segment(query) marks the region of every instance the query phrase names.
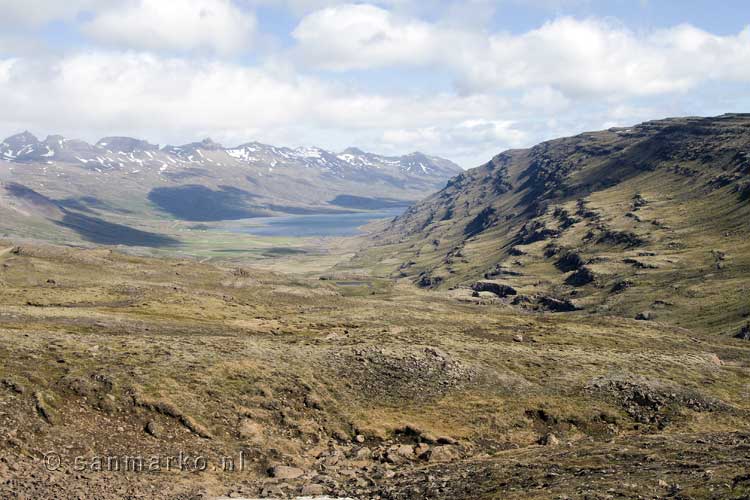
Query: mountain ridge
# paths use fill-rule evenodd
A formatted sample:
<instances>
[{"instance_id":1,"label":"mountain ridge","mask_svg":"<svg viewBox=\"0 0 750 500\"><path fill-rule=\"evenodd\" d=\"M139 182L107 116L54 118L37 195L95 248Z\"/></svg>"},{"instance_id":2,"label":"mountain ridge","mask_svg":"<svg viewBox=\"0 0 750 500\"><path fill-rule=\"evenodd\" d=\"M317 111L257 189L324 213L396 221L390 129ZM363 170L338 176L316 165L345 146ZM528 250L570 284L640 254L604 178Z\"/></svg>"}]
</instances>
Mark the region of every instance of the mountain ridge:
<instances>
[{"instance_id":1,"label":"mountain ridge","mask_svg":"<svg viewBox=\"0 0 750 500\"><path fill-rule=\"evenodd\" d=\"M750 252L746 240L750 230L750 114L730 114L711 118L692 117L657 120L626 128L616 128L548 141L531 148L503 151L483 166L463 172L448 182L445 188L413 206L371 236L373 245L359 253L354 264L375 265L379 272L429 288L448 290L465 300L499 300L522 308L570 311L583 309L633 317L670 320L680 325L700 324L710 331L735 332L746 322L747 307L738 291L738 279L750 271ZM711 298L697 299L705 293Z\"/></svg>"},{"instance_id":2,"label":"mountain ridge","mask_svg":"<svg viewBox=\"0 0 750 500\"><path fill-rule=\"evenodd\" d=\"M177 146L169 145L160 146L141 139L124 136L112 136L104 137L93 144L77 139L67 139L61 135L50 135L42 141L28 131L9 136L0 143L0 159L17 163L49 162L60 161L88 165L93 162L103 167L112 167L122 163L123 159L108 157L107 154L115 154L152 153L159 152L183 158L195 154L199 151L223 151L233 158L253 162L254 157L244 153L261 150L276 153L286 160L301 161L315 159L319 161L307 161L308 165L325 166L326 163L335 163L338 168L344 165L355 167L374 166L372 159L386 164L395 165L406 159L409 163L403 166L402 170L408 172L416 166L413 172L427 174L432 170L457 173L463 169L449 160L425 154L418 151L398 156L382 155L364 151L359 148L351 146L338 153L329 151L318 147L279 147L255 141L246 142L234 147L226 147L210 138ZM87 153L95 155L87 158L80 158ZM123 160L135 161L132 157Z\"/></svg>"}]
</instances>

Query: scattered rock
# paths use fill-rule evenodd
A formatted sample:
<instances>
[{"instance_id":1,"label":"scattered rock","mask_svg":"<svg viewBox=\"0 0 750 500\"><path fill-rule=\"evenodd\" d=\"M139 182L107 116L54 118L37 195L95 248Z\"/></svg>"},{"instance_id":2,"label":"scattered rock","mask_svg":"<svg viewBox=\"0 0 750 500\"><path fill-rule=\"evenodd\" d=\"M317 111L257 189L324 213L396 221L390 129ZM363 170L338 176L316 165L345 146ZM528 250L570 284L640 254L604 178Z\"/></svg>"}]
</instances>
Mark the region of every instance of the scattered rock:
<instances>
[{"instance_id":1,"label":"scattered rock","mask_svg":"<svg viewBox=\"0 0 750 500\"><path fill-rule=\"evenodd\" d=\"M619 293L628 289L634 286L633 282L629 280L625 279L626 280L620 280L615 283L612 287L611 292L614 293Z\"/></svg>"},{"instance_id":2,"label":"scattered rock","mask_svg":"<svg viewBox=\"0 0 750 500\"><path fill-rule=\"evenodd\" d=\"M283 498L287 496L281 488L277 485L273 484L269 484L264 486L261 492L261 497L266 498L275 498L273 499Z\"/></svg>"},{"instance_id":3,"label":"scattered rock","mask_svg":"<svg viewBox=\"0 0 750 500\"><path fill-rule=\"evenodd\" d=\"M270 468L268 471L269 476L274 478L281 479L295 479L300 477L305 474L302 469L294 467L288 466L278 465Z\"/></svg>"},{"instance_id":4,"label":"scattered rock","mask_svg":"<svg viewBox=\"0 0 750 500\"><path fill-rule=\"evenodd\" d=\"M324 486L320 484L308 484L303 486L300 492L301 496L320 496L325 494L326 490Z\"/></svg>"},{"instance_id":5,"label":"scattered rock","mask_svg":"<svg viewBox=\"0 0 750 500\"><path fill-rule=\"evenodd\" d=\"M20 395L25 393L25 388L20 384L12 380L8 379L3 379L5 380L0 381L0 385L5 388L14 392Z\"/></svg>"},{"instance_id":6,"label":"scattered rock","mask_svg":"<svg viewBox=\"0 0 750 500\"><path fill-rule=\"evenodd\" d=\"M557 446L560 444L560 440L554 434L550 433L548 433L540 438L539 443L540 444L544 446Z\"/></svg>"},{"instance_id":7,"label":"scattered rock","mask_svg":"<svg viewBox=\"0 0 750 500\"><path fill-rule=\"evenodd\" d=\"M323 404L320 397L313 393L310 393L305 396L305 405L310 408L321 410Z\"/></svg>"},{"instance_id":8,"label":"scattered rock","mask_svg":"<svg viewBox=\"0 0 750 500\"><path fill-rule=\"evenodd\" d=\"M446 353L432 347L392 350L373 347L352 349L351 354L334 354L332 361L335 366L347 367L356 366L355 370L342 368L342 375L366 397L379 398L390 401L402 398L411 398L417 400L425 400L445 394L453 390L464 386L475 378L476 372L474 368ZM350 357L351 361L341 360L342 356Z\"/></svg>"},{"instance_id":9,"label":"scattered rock","mask_svg":"<svg viewBox=\"0 0 750 500\"><path fill-rule=\"evenodd\" d=\"M637 378L627 379L597 378L587 386L588 390L613 398L617 401L631 418L637 422L645 424L655 424L661 429L665 428L682 406L697 412L731 411L731 407L721 401L703 395L695 391L664 384L660 382Z\"/></svg>"},{"instance_id":10,"label":"scattered rock","mask_svg":"<svg viewBox=\"0 0 750 500\"><path fill-rule=\"evenodd\" d=\"M406 461L412 460L416 457L414 452L415 450L412 445L403 444L401 445L395 445L390 447L387 451L385 457L389 463L398 464L402 463Z\"/></svg>"},{"instance_id":11,"label":"scattered rock","mask_svg":"<svg viewBox=\"0 0 750 500\"><path fill-rule=\"evenodd\" d=\"M658 269L658 266L651 264L643 262L633 258L627 258L623 259L623 263L629 264L636 268L641 269Z\"/></svg>"},{"instance_id":12,"label":"scattered rock","mask_svg":"<svg viewBox=\"0 0 750 500\"><path fill-rule=\"evenodd\" d=\"M750 323L747 323L735 336L735 338L742 340L750 340Z\"/></svg>"},{"instance_id":13,"label":"scattered rock","mask_svg":"<svg viewBox=\"0 0 750 500\"><path fill-rule=\"evenodd\" d=\"M433 277L426 273L422 273L416 282L416 285L421 288L434 288L440 285L444 281L444 277L437 276Z\"/></svg>"},{"instance_id":14,"label":"scattered rock","mask_svg":"<svg viewBox=\"0 0 750 500\"><path fill-rule=\"evenodd\" d=\"M137 393L133 395L133 405L141 407L178 420L183 426L198 436L205 439L211 439L212 435L207 429L191 417L182 413L171 403L163 401L154 401L146 400Z\"/></svg>"},{"instance_id":15,"label":"scattered rock","mask_svg":"<svg viewBox=\"0 0 750 500\"><path fill-rule=\"evenodd\" d=\"M427 443L419 443L414 449L414 454L418 457L422 459L426 459L424 458L430 456L428 454L431 448L430 447Z\"/></svg>"},{"instance_id":16,"label":"scattered rock","mask_svg":"<svg viewBox=\"0 0 750 500\"><path fill-rule=\"evenodd\" d=\"M650 321L654 319L654 314L650 311L645 311L638 313L635 317L636 320L643 321Z\"/></svg>"},{"instance_id":17,"label":"scattered rock","mask_svg":"<svg viewBox=\"0 0 750 500\"><path fill-rule=\"evenodd\" d=\"M632 207L633 211L636 211L645 206L649 203L644 199L641 194L637 193L639 194L634 195L633 199L632 200Z\"/></svg>"},{"instance_id":18,"label":"scattered rock","mask_svg":"<svg viewBox=\"0 0 750 500\"><path fill-rule=\"evenodd\" d=\"M158 438L161 436L161 430L157 423L153 421L149 421L146 425L144 429L146 433L147 433L153 437Z\"/></svg>"},{"instance_id":19,"label":"scattered rock","mask_svg":"<svg viewBox=\"0 0 750 500\"><path fill-rule=\"evenodd\" d=\"M447 436L441 436L437 438L436 442L441 445L458 445L459 443L457 440L451 437Z\"/></svg>"},{"instance_id":20,"label":"scattered rock","mask_svg":"<svg viewBox=\"0 0 750 500\"><path fill-rule=\"evenodd\" d=\"M513 339L514 342L519 342L519 343L524 341L524 337L522 335L518 334L514 336Z\"/></svg>"},{"instance_id":21,"label":"scattered rock","mask_svg":"<svg viewBox=\"0 0 750 500\"><path fill-rule=\"evenodd\" d=\"M530 297L523 295L517 295L512 299L511 304L517 306L521 305L525 305L533 303L533 301Z\"/></svg>"},{"instance_id":22,"label":"scattered rock","mask_svg":"<svg viewBox=\"0 0 750 500\"><path fill-rule=\"evenodd\" d=\"M43 396L39 391L33 394L33 398L36 410L39 416L43 418L49 425L54 425L54 421L53 414L50 407L47 404Z\"/></svg>"},{"instance_id":23,"label":"scattered rock","mask_svg":"<svg viewBox=\"0 0 750 500\"><path fill-rule=\"evenodd\" d=\"M426 455L424 459L428 460L431 462L450 462L456 460L460 455L458 451L452 446L443 445L445 446L437 446L432 448Z\"/></svg>"}]
</instances>

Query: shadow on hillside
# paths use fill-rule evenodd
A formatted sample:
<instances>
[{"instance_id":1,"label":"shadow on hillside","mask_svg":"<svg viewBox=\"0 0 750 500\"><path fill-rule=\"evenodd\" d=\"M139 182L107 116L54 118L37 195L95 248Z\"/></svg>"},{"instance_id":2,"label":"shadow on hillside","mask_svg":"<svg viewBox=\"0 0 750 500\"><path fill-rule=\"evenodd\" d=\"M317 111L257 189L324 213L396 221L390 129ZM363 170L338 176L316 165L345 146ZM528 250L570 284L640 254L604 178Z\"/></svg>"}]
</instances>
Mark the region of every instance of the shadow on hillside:
<instances>
[{"instance_id":1,"label":"shadow on hillside","mask_svg":"<svg viewBox=\"0 0 750 500\"><path fill-rule=\"evenodd\" d=\"M162 210L179 219L199 222L241 219L266 216L267 213L248 205L248 201L256 196L251 193L229 186L221 186L215 191L204 186L196 185L183 185L185 186L155 188L148 194L148 199Z\"/></svg>"},{"instance_id":2,"label":"shadow on hillside","mask_svg":"<svg viewBox=\"0 0 750 500\"><path fill-rule=\"evenodd\" d=\"M76 197L71 197L59 200L55 202L62 207L82 212L94 214L94 209L122 214L131 214L132 211L113 206L103 201L91 196Z\"/></svg>"},{"instance_id":3,"label":"shadow on hillside","mask_svg":"<svg viewBox=\"0 0 750 500\"><path fill-rule=\"evenodd\" d=\"M155 233L138 230L124 225L113 223L97 218L77 213L65 212L62 221L53 221L57 225L68 228L76 232L85 240L98 244L155 247L168 247L175 246L181 243L177 239Z\"/></svg>"}]
</instances>

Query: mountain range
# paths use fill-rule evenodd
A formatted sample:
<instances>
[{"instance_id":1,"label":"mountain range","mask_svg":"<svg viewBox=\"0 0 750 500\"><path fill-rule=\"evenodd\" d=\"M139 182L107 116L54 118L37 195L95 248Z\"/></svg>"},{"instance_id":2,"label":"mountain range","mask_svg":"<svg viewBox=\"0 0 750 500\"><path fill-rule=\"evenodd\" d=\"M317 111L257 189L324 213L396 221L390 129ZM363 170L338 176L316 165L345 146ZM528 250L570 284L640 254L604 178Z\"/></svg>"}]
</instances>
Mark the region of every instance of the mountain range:
<instances>
[{"instance_id":1,"label":"mountain range","mask_svg":"<svg viewBox=\"0 0 750 500\"><path fill-rule=\"evenodd\" d=\"M336 154L319 148L284 148L253 142L234 147L225 147L209 139L180 146L158 146L142 140L126 137L106 137L93 144L56 135L40 140L28 131L5 139L0 145L0 209L6 231L16 233L20 229L25 236L46 238L53 234L56 241L71 241L78 237L98 243L149 244L150 238L120 238L125 226L134 229L171 221L211 222L289 214L333 213L403 207L439 189L462 169L453 162L416 152L405 156L383 156L352 148Z\"/></svg>"},{"instance_id":2,"label":"mountain range","mask_svg":"<svg viewBox=\"0 0 750 500\"><path fill-rule=\"evenodd\" d=\"M105 137L93 145L80 140L70 140L58 135L51 135L42 141L27 131L7 138L0 145L0 159L16 163L70 164L82 166L95 171L122 171L137 175L147 169L156 169L165 176L173 176L181 170L212 166L214 169L239 165L253 167L248 175L271 175L277 170L298 168L317 169L322 175L343 179L377 181L403 186L411 182L433 182L437 178L451 177L462 170L450 161L417 152L399 157L382 156L351 147L340 153L334 153L316 147L291 149L252 142L228 149L209 139L180 146L158 146L143 140L126 137Z\"/></svg>"}]
</instances>

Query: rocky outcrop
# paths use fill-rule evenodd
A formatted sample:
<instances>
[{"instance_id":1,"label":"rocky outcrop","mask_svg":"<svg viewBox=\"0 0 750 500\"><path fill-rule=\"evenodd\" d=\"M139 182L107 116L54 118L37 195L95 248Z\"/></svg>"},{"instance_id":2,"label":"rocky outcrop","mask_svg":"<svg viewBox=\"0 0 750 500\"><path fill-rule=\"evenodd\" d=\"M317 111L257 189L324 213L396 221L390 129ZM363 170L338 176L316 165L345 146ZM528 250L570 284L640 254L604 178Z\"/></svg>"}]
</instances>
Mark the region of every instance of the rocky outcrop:
<instances>
[{"instance_id":1,"label":"rocky outcrop","mask_svg":"<svg viewBox=\"0 0 750 500\"><path fill-rule=\"evenodd\" d=\"M472 290L476 292L490 292L502 298L517 295L517 290L508 285L498 283L489 281L480 281L471 286Z\"/></svg>"},{"instance_id":2,"label":"rocky outcrop","mask_svg":"<svg viewBox=\"0 0 750 500\"><path fill-rule=\"evenodd\" d=\"M538 302L542 306L548 310L554 312L572 312L580 309L569 300L565 299L559 299L552 297L544 296L539 298Z\"/></svg>"},{"instance_id":3,"label":"rocky outcrop","mask_svg":"<svg viewBox=\"0 0 750 500\"><path fill-rule=\"evenodd\" d=\"M491 207L487 207L480 212L477 216L468 223L464 231L465 237L472 237L484 231L493 225L496 221L496 213L495 209Z\"/></svg>"},{"instance_id":4,"label":"rocky outcrop","mask_svg":"<svg viewBox=\"0 0 750 500\"><path fill-rule=\"evenodd\" d=\"M562 272L568 272L573 271L579 269L583 267L585 263L583 258L578 252L574 251L567 251L555 262L555 266Z\"/></svg>"},{"instance_id":5,"label":"rocky outcrop","mask_svg":"<svg viewBox=\"0 0 750 500\"><path fill-rule=\"evenodd\" d=\"M596 277L592 270L587 267L582 267L569 276L565 281L565 283L571 286L578 287L584 286L595 281Z\"/></svg>"}]
</instances>

